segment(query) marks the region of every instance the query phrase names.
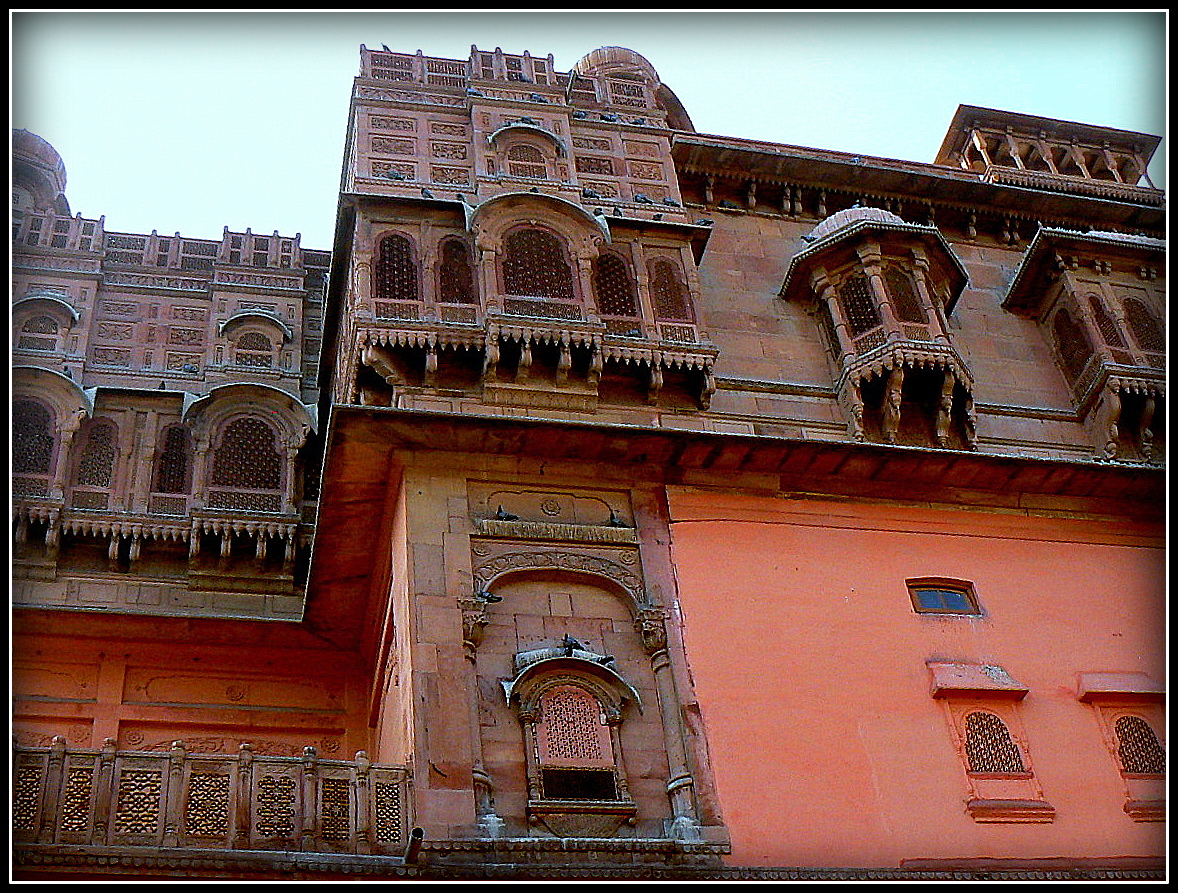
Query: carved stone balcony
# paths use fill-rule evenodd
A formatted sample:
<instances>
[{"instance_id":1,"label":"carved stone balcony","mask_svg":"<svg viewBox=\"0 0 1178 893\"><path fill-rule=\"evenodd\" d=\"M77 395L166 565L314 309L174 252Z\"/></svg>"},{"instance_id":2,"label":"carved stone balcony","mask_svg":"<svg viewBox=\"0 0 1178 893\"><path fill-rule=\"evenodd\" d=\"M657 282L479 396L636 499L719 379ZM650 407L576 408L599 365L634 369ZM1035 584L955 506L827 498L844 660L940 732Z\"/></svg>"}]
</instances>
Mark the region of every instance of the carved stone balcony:
<instances>
[{"instance_id":1,"label":"carved stone balcony","mask_svg":"<svg viewBox=\"0 0 1178 893\"><path fill-rule=\"evenodd\" d=\"M60 736L48 747L17 747L14 756L12 827L18 862L24 865L85 865L179 868L282 870L295 853L317 853L327 860L349 855L390 855L403 863L408 848L416 839L410 830L411 781L406 768L372 764L362 751L352 761L320 760L313 747L305 748L302 758L259 755L244 744L237 754L190 753L179 740L166 752L118 751L109 738L101 750L72 750Z\"/></svg>"}]
</instances>

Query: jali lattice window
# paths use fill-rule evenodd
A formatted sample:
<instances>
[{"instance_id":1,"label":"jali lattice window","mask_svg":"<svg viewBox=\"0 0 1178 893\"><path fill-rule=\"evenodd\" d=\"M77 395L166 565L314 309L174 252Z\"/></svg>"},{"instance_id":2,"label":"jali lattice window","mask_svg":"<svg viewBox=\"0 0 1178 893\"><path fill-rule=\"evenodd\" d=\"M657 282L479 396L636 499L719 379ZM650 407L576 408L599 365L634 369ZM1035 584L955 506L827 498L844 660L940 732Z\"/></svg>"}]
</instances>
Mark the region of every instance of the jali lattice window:
<instances>
[{"instance_id":1,"label":"jali lattice window","mask_svg":"<svg viewBox=\"0 0 1178 893\"><path fill-rule=\"evenodd\" d=\"M518 144L510 147L506 154L508 171L509 175L524 178L547 179L547 170L543 154L535 147L523 144Z\"/></svg>"},{"instance_id":2,"label":"jali lattice window","mask_svg":"<svg viewBox=\"0 0 1178 893\"><path fill-rule=\"evenodd\" d=\"M570 301L575 298L572 270L566 260L560 241L551 233L536 229L519 229L508 234L504 242L503 282L505 293L512 295Z\"/></svg>"},{"instance_id":3,"label":"jali lattice window","mask_svg":"<svg viewBox=\"0 0 1178 893\"><path fill-rule=\"evenodd\" d=\"M266 423L258 419L246 417L237 419L227 425L219 447L213 454L211 483L216 486L255 489L278 490L281 485L281 458L274 445L275 433Z\"/></svg>"},{"instance_id":4,"label":"jali lattice window","mask_svg":"<svg viewBox=\"0 0 1178 893\"><path fill-rule=\"evenodd\" d=\"M893 267L888 267L884 274L885 285L897 318L901 322L928 324L928 318L918 296L914 285L908 275Z\"/></svg>"},{"instance_id":5,"label":"jali lattice window","mask_svg":"<svg viewBox=\"0 0 1178 893\"><path fill-rule=\"evenodd\" d=\"M235 344L234 358L237 365L261 367L268 367L273 365L273 344L266 336L257 332L246 332L239 337Z\"/></svg>"},{"instance_id":6,"label":"jali lattice window","mask_svg":"<svg viewBox=\"0 0 1178 893\"><path fill-rule=\"evenodd\" d=\"M1053 327L1056 345L1066 373L1071 380L1075 381L1080 375L1092 356L1093 348L1081 325L1074 321L1066 309L1061 308L1056 314L1053 321Z\"/></svg>"},{"instance_id":7,"label":"jali lattice window","mask_svg":"<svg viewBox=\"0 0 1178 893\"><path fill-rule=\"evenodd\" d=\"M650 285L655 314L658 319L663 320L691 322L693 318L686 288L674 267L668 260L656 259L650 263Z\"/></svg>"},{"instance_id":8,"label":"jali lattice window","mask_svg":"<svg viewBox=\"0 0 1178 893\"><path fill-rule=\"evenodd\" d=\"M1118 744L1118 755L1124 772L1132 774L1149 774L1160 775L1165 773L1165 752L1153 730L1145 720L1138 716L1124 715L1115 720L1114 729Z\"/></svg>"},{"instance_id":9,"label":"jali lattice window","mask_svg":"<svg viewBox=\"0 0 1178 893\"><path fill-rule=\"evenodd\" d=\"M599 313L606 316L635 317L639 315L634 281L628 270L626 263L616 255L604 254L594 261L593 284Z\"/></svg>"},{"instance_id":10,"label":"jali lattice window","mask_svg":"<svg viewBox=\"0 0 1178 893\"><path fill-rule=\"evenodd\" d=\"M850 328L852 336L857 336L881 325L881 318L866 275L856 275L847 280L837 292L843 314Z\"/></svg>"},{"instance_id":11,"label":"jali lattice window","mask_svg":"<svg viewBox=\"0 0 1178 893\"><path fill-rule=\"evenodd\" d=\"M17 342L17 348L27 350L33 350L52 351L57 349L59 330L58 323L51 317L42 315L31 318L22 325Z\"/></svg>"},{"instance_id":12,"label":"jali lattice window","mask_svg":"<svg viewBox=\"0 0 1178 893\"><path fill-rule=\"evenodd\" d=\"M54 446L52 413L39 403L31 400L16 400L13 405L12 430L12 464L14 473L25 474L48 475L51 468Z\"/></svg>"},{"instance_id":13,"label":"jali lattice window","mask_svg":"<svg viewBox=\"0 0 1178 893\"><path fill-rule=\"evenodd\" d=\"M456 239L447 239L442 243L439 278L438 301L442 303L476 304L473 267L470 258L470 253L466 244Z\"/></svg>"},{"instance_id":14,"label":"jali lattice window","mask_svg":"<svg viewBox=\"0 0 1178 893\"><path fill-rule=\"evenodd\" d=\"M1163 327L1142 301L1130 298L1124 301L1124 306L1127 324L1134 340L1142 350L1150 352L1165 352L1165 337Z\"/></svg>"},{"instance_id":15,"label":"jali lattice window","mask_svg":"<svg viewBox=\"0 0 1178 893\"><path fill-rule=\"evenodd\" d=\"M974 711L965 716L965 746L969 771L981 773L1024 773L1025 771L1021 753L1002 720L995 714L983 711Z\"/></svg>"},{"instance_id":16,"label":"jali lattice window","mask_svg":"<svg viewBox=\"0 0 1178 893\"><path fill-rule=\"evenodd\" d=\"M1127 348L1126 343L1116 322L1108 312L1102 300L1096 295L1089 295L1088 300L1092 315L1098 330L1105 343L1111 347L1120 348Z\"/></svg>"},{"instance_id":17,"label":"jali lattice window","mask_svg":"<svg viewBox=\"0 0 1178 893\"><path fill-rule=\"evenodd\" d=\"M76 485L103 488L111 487L116 452L115 429L113 423L106 421L97 421L90 428L78 462L75 480Z\"/></svg>"},{"instance_id":18,"label":"jali lattice window","mask_svg":"<svg viewBox=\"0 0 1178 893\"><path fill-rule=\"evenodd\" d=\"M406 237L398 235L389 235L382 239L379 244L375 275L375 299L380 300L419 300L417 269L414 261L412 245Z\"/></svg>"},{"instance_id":19,"label":"jali lattice window","mask_svg":"<svg viewBox=\"0 0 1178 893\"><path fill-rule=\"evenodd\" d=\"M540 717L536 727L536 736L541 787L544 799L563 800L576 799L601 801L618 799L613 750L609 731L601 704L591 693L576 685L560 685L546 692L540 700Z\"/></svg>"},{"instance_id":20,"label":"jali lattice window","mask_svg":"<svg viewBox=\"0 0 1178 893\"><path fill-rule=\"evenodd\" d=\"M182 426L170 426L164 431L161 450L158 461L155 484L155 493L187 493L189 486L189 461L190 451L188 434Z\"/></svg>"}]
</instances>

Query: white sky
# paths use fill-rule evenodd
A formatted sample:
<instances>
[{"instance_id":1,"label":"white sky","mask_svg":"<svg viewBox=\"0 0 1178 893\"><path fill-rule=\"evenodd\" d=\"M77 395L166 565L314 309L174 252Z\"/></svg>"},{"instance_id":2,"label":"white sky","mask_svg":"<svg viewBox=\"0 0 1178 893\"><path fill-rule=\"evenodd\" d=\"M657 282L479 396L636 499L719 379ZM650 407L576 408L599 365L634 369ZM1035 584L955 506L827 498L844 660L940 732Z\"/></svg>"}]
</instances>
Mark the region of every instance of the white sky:
<instances>
[{"instance_id":1,"label":"white sky","mask_svg":"<svg viewBox=\"0 0 1178 893\"><path fill-rule=\"evenodd\" d=\"M359 44L465 60L473 42L481 49L554 56L557 70L569 70L580 57L601 45L624 45L646 57L683 103L699 132L931 163L959 104L977 105L1166 136L1167 14L1163 12L938 13L515 11L421 12L157 13L11 12L11 125L35 132L53 144L66 163L70 209L90 218L105 214L108 231L174 233L196 238L219 238L223 228L302 235L303 247L331 248L350 89L359 67ZM1155 185L1165 187L1165 140L1149 170Z\"/></svg>"}]
</instances>

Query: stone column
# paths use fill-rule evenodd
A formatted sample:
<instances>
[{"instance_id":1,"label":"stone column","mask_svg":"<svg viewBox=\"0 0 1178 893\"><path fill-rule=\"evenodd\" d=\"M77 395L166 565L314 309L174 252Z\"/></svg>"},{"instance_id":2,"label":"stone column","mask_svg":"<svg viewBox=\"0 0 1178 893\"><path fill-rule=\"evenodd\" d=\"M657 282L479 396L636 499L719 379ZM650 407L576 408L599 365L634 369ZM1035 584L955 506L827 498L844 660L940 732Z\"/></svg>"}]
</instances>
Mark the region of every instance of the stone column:
<instances>
[{"instance_id":1,"label":"stone column","mask_svg":"<svg viewBox=\"0 0 1178 893\"><path fill-rule=\"evenodd\" d=\"M891 305L882 277L882 256L879 246L871 243L858 247L857 252L862 262L864 270L867 275L872 294L890 341L902 332Z\"/></svg>"},{"instance_id":2,"label":"stone column","mask_svg":"<svg viewBox=\"0 0 1178 893\"><path fill-rule=\"evenodd\" d=\"M463 652L468 664L467 681L467 699L469 707L469 726L471 731L472 773L477 823L481 832L488 837L497 837L503 835L504 821L495 813L492 781L483 764L482 746L479 711L479 697L477 667L477 650L482 638L488 620L485 601L475 598L460 600L463 630Z\"/></svg>"},{"instance_id":3,"label":"stone column","mask_svg":"<svg viewBox=\"0 0 1178 893\"><path fill-rule=\"evenodd\" d=\"M649 656L657 690L670 777L667 788L672 814L668 832L679 840L700 840L699 824L694 801L694 781L688 765L684 736L679 710L679 701L667 647L665 612L656 607L643 607L633 622L641 637L644 649Z\"/></svg>"}]
</instances>

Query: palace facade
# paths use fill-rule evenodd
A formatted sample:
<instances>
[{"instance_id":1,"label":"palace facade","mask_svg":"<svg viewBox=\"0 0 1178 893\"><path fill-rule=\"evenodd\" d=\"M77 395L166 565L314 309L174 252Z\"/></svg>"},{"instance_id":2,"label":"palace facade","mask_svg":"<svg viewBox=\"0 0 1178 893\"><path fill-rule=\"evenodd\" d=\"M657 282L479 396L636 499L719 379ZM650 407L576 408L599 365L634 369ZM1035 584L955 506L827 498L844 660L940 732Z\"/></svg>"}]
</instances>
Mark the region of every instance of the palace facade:
<instances>
[{"instance_id":1,"label":"palace facade","mask_svg":"<svg viewBox=\"0 0 1178 893\"><path fill-rule=\"evenodd\" d=\"M892 160L696 133L687 111L645 58L626 48L598 48L564 72L548 57L473 49L461 60L362 48L350 106L334 246L307 250L296 235L224 232L219 239L114 232L68 207L63 159L38 135L14 131L12 379L14 827L16 877L876 879L1163 878L1165 870L1165 201L1145 172L1159 137L962 105L932 163Z\"/></svg>"}]
</instances>

